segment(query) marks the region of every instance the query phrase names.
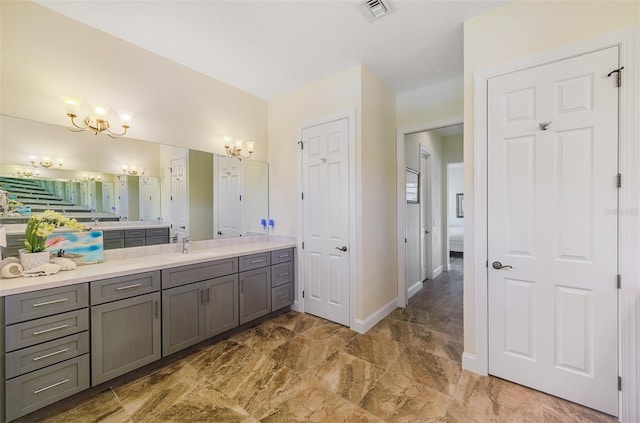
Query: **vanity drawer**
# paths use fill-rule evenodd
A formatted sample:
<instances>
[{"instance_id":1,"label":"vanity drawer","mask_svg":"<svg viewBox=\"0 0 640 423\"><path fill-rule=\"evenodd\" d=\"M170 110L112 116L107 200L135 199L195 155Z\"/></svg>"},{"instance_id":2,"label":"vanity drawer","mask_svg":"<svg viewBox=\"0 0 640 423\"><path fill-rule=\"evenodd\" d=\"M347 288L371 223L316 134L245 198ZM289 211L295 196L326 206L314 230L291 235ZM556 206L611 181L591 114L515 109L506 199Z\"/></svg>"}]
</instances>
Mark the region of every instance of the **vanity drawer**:
<instances>
[{"instance_id":1,"label":"vanity drawer","mask_svg":"<svg viewBox=\"0 0 640 423\"><path fill-rule=\"evenodd\" d=\"M122 239L124 238L124 230L107 230L103 231L103 240Z\"/></svg>"},{"instance_id":2,"label":"vanity drawer","mask_svg":"<svg viewBox=\"0 0 640 423\"><path fill-rule=\"evenodd\" d=\"M125 230L125 239L128 238L136 238L145 237L145 229L127 229L129 230Z\"/></svg>"},{"instance_id":3,"label":"vanity drawer","mask_svg":"<svg viewBox=\"0 0 640 423\"><path fill-rule=\"evenodd\" d=\"M146 244L147 246L156 245L167 244L169 243L168 235L167 235L162 236L146 237Z\"/></svg>"},{"instance_id":4,"label":"vanity drawer","mask_svg":"<svg viewBox=\"0 0 640 423\"><path fill-rule=\"evenodd\" d=\"M288 284L282 285L272 289L272 312L282 308L292 304L294 300L294 286L293 282Z\"/></svg>"},{"instance_id":5,"label":"vanity drawer","mask_svg":"<svg viewBox=\"0 0 640 423\"><path fill-rule=\"evenodd\" d=\"M9 353L6 354L6 378L11 378L37 370L48 366L89 352L89 336L88 332L81 332L81 333L69 336Z\"/></svg>"},{"instance_id":6,"label":"vanity drawer","mask_svg":"<svg viewBox=\"0 0 640 423\"><path fill-rule=\"evenodd\" d=\"M30 321L17 324L5 327L5 347L7 352L27 347L87 330L89 326L88 309L83 309Z\"/></svg>"},{"instance_id":7,"label":"vanity drawer","mask_svg":"<svg viewBox=\"0 0 640 423\"><path fill-rule=\"evenodd\" d=\"M146 229L146 236L149 237L163 236L168 237L169 233L169 228L149 228L151 229Z\"/></svg>"},{"instance_id":8,"label":"vanity drawer","mask_svg":"<svg viewBox=\"0 0 640 423\"><path fill-rule=\"evenodd\" d=\"M104 250L123 248L124 248L125 243L123 238L119 238L121 239L103 239L103 246Z\"/></svg>"},{"instance_id":9,"label":"vanity drawer","mask_svg":"<svg viewBox=\"0 0 640 423\"><path fill-rule=\"evenodd\" d=\"M125 238L124 243L125 248L136 247L145 246L146 242L144 237L140 237L142 238Z\"/></svg>"},{"instance_id":10,"label":"vanity drawer","mask_svg":"<svg viewBox=\"0 0 640 423\"><path fill-rule=\"evenodd\" d=\"M286 283L293 282L294 278L294 271L293 262L287 262L279 264L271 266L271 275L272 287L280 286Z\"/></svg>"},{"instance_id":11,"label":"vanity drawer","mask_svg":"<svg viewBox=\"0 0 640 423\"><path fill-rule=\"evenodd\" d=\"M265 252L244 256L239 257L239 271L241 272L259 268L270 265L270 252Z\"/></svg>"},{"instance_id":12,"label":"vanity drawer","mask_svg":"<svg viewBox=\"0 0 640 423\"><path fill-rule=\"evenodd\" d=\"M287 248L289 249L284 249L271 252L271 264L276 264L291 261L293 260L293 248Z\"/></svg>"},{"instance_id":13,"label":"vanity drawer","mask_svg":"<svg viewBox=\"0 0 640 423\"><path fill-rule=\"evenodd\" d=\"M216 261L184 266L162 270L162 288L164 289L201 281L231 274L238 272L238 258L230 258Z\"/></svg>"},{"instance_id":14,"label":"vanity drawer","mask_svg":"<svg viewBox=\"0 0 640 423\"><path fill-rule=\"evenodd\" d=\"M25 242L26 237L23 235L7 235L7 247L16 247L25 248L24 242Z\"/></svg>"},{"instance_id":15,"label":"vanity drawer","mask_svg":"<svg viewBox=\"0 0 640 423\"><path fill-rule=\"evenodd\" d=\"M91 305L95 305L126 298L158 291L160 290L160 271L147 272L91 282L90 288L91 292Z\"/></svg>"},{"instance_id":16,"label":"vanity drawer","mask_svg":"<svg viewBox=\"0 0 640 423\"><path fill-rule=\"evenodd\" d=\"M7 420L13 420L48 405L81 391L89 388L89 356L86 354L54 365L7 381L6 386L6 406Z\"/></svg>"},{"instance_id":17,"label":"vanity drawer","mask_svg":"<svg viewBox=\"0 0 640 423\"><path fill-rule=\"evenodd\" d=\"M10 324L34 319L78 309L88 306L88 287L85 282L84 284L80 284L13 295L6 297L5 312L5 318L6 324Z\"/></svg>"}]
</instances>

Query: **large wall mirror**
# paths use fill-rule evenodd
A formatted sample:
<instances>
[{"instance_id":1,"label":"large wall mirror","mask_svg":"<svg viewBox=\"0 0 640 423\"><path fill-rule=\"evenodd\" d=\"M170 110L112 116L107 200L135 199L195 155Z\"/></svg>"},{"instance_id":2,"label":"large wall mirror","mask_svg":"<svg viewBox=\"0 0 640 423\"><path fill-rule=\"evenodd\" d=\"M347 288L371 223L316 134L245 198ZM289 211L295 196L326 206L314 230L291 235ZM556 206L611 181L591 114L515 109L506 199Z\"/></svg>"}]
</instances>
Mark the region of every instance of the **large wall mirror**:
<instances>
[{"instance_id":1,"label":"large wall mirror","mask_svg":"<svg viewBox=\"0 0 640 423\"><path fill-rule=\"evenodd\" d=\"M112 139L102 134L96 135L88 132L74 133L62 126L4 116L0 118L0 177L44 187L65 202L64 212L77 216L96 216L104 220L161 221L171 223L171 234L180 237L188 235L195 240L267 234L268 210L268 163L249 159L240 160L211 153L127 138ZM39 163L45 159L52 160L53 166L46 168ZM48 201L40 201L44 208Z\"/></svg>"}]
</instances>

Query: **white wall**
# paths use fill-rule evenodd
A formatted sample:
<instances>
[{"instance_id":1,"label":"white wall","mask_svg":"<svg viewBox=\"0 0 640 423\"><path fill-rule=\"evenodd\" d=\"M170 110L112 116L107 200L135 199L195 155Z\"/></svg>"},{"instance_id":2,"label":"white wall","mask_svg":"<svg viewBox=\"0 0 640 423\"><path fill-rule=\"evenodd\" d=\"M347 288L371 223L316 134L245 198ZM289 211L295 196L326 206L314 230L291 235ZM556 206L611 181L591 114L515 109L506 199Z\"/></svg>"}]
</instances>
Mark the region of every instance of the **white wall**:
<instances>
[{"instance_id":1,"label":"white wall","mask_svg":"<svg viewBox=\"0 0 640 423\"><path fill-rule=\"evenodd\" d=\"M475 333L474 308L475 285L472 274L474 258L473 250L474 182L474 167L473 76L476 71L555 48L640 23L640 1L591 1L587 2L557 1L515 1L464 23L464 162L465 196L464 329L464 341L465 353L475 355Z\"/></svg>"}]
</instances>

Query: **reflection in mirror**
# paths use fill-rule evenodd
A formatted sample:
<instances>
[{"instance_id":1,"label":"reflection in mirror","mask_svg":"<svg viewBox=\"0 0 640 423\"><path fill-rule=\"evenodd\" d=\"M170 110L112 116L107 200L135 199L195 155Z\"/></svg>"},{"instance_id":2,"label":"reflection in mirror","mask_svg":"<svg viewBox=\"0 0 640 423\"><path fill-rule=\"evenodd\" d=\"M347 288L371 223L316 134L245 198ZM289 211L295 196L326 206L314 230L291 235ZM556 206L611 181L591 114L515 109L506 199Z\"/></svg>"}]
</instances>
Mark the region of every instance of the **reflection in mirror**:
<instances>
[{"instance_id":1,"label":"reflection in mirror","mask_svg":"<svg viewBox=\"0 0 640 423\"><path fill-rule=\"evenodd\" d=\"M62 126L16 118L2 115L0 123L0 176L28 180L45 186L65 203L61 211L86 213L87 221L96 216L102 220L161 220L171 224L171 236L179 239L189 234L194 241L231 236L243 236L267 233L268 209L268 163L251 160L239 160L204 152L123 137L116 140L87 133L72 133ZM39 157L49 157L57 164L49 169L39 165ZM231 171L235 176L225 181L219 179L221 172ZM139 175L133 176L123 171L125 165L130 171L134 165ZM52 202L46 200L40 204L49 209ZM63 167L58 169L58 159L62 159ZM32 176L26 177L25 170L32 172ZM36 168L30 163L35 157Z\"/></svg>"}]
</instances>

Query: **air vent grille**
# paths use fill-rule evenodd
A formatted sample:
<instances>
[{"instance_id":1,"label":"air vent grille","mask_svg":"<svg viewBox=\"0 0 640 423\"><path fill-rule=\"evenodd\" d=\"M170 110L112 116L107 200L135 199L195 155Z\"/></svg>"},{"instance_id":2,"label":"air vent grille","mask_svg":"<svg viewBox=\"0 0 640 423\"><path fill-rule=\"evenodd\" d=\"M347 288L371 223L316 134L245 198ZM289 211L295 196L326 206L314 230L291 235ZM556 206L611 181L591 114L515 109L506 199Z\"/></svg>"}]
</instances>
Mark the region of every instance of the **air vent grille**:
<instances>
[{"instance_id":1,"label":"air vent grille","mask_svg":"<svg viewBox=\"0 0 640 423\"><path fill-rule=\"evenodd\" d=\"M365 18L370 22L377 20L385 16L393 11L393 6L389 0L366 0L358 4L357 8L358 7Z\"/></svg>"}]
</instances>

